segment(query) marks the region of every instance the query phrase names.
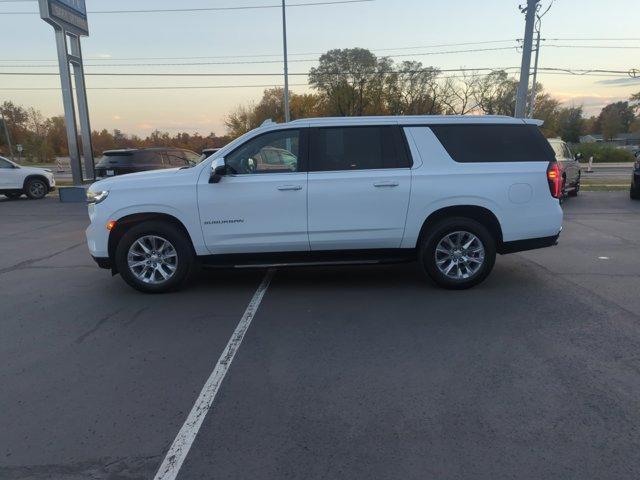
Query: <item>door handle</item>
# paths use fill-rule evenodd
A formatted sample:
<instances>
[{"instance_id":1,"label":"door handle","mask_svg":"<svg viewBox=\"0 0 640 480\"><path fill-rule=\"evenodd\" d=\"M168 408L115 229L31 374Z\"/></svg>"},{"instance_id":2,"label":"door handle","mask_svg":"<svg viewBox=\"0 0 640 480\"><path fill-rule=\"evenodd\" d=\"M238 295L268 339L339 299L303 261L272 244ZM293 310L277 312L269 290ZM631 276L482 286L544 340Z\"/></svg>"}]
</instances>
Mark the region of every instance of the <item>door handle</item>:
<instances>
[{"instance_id":1,"label":"door handle","mask_svg":"<svg viewBox=\"0 0 640 480\"><path fill-rule=\"evenodd\" d=\"M276 187L281 191L297 191L302 189L302 186L300 185L283 185Z\"/></svg>"},{"instance_id":2,"label":"door handle","mask_svg":"<svg viewBox=\"0 0 640 480\"><path fill-rule=\"evenodd\" d=\"M399 186L399 182L393 181L380 181L382 182L378 182L374 183L374 187L395 187Z\"/></svg>"}]
</instances>

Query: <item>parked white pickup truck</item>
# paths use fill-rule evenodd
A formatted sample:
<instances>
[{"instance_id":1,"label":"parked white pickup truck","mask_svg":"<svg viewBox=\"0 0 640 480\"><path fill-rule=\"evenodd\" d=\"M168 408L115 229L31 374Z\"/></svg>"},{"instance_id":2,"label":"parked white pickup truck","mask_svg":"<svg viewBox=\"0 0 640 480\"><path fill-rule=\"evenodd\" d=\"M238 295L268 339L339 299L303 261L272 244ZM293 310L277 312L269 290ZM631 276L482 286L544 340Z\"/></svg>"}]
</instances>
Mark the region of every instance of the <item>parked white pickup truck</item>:
<instances>
[{"instance_id":1,"label":"parked white pickup truck","mask_svg":"<svg viewBox=\"0 0 640 480\"><path fill-rule=\"evenodd\" d=\"M33 167L27 167L19 165L3 157L0 157L0 194L7 196L10 199L16 199L25 194L31 199L41 199L51 191L55 190L55 181L54 176L51 170Z\"/></svg>"},{"instance_id":2,"label":"parked white pickup truck","mask_svg":"<svg viewBox=\"0 0 640 480\"><path fill-rule=\"evenodd\" d=\"M94 183L88 190L90 225L86 232L89 250L99 265L121 275L128 284L144 292L161 292L181 286L196 262L213 266L318 265L418 261L437 285L458 290L478 284L491 272L497 252L501 254L555 245L561 229L563 215L558 199L562 191L561 174L552 149L538 128L542 122L501 117L409 116L305 119L283 124L268 123L238 138L201 163L190 168L135 173Z\"/></svg>"}]
</instances>

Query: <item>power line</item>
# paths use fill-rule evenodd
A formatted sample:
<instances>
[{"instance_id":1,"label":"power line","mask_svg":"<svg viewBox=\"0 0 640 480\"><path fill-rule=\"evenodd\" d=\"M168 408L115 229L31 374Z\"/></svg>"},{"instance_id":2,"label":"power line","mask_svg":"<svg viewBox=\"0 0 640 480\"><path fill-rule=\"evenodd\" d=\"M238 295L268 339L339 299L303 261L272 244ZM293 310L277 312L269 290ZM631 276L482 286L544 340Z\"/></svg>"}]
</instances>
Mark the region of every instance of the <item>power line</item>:
<instances>
[{"instance_id":1,"label":"power line","mask_svg":"<svg viewBox=\"0 0 640 480\"><path fill-rule=\"evenodd\" d=\"M246 88L260 88L283 87L279 84L264 84L260 85L224 85L202 86L159 86L137 87L130 86L122 87L87 87L87 90L178 90L201 89L223 89ZM0 88L0 91L55 91L61 89L58 87L11 87L7 88ZM307 83L289 84L290 87L308 86Z\"/></svg>"},{"instance_id":2,"label":"power line","mask_svg":"<svg viewBox=\"0 0 640 480\"><path fill-rule=\"evenodd\" d=\"M104 76L115 77L119 76L182 77L231 77L254 76L280 76L282 72L272 73L253 72L237 73L182 73L160 72L156 73L142 72L138 73L130 72L116 72L112 73L100 72L90 72L84 74L87 76ZM412 70L405 70L395 71L395 73L418 73L438 71L439 72L461 72L492 71L512 69L516 67L499 68L493 67L481 67L479 68L465 68L447 69L427 68ZM0 75L15 76L58 76L59 72L0 72ZM361 74L363 72L334 71L325 73L335 75L356 73ZM308 72L297 72L288 74L294 76L308 76ZM385 72L374 71L365 73L369 75L378 75Z\"/></svg>"},{"instance_id":3,"label":"power line","mask_svg":"<svg viewBox=\"0 0 640 480\"><path fill-rule=\"evenodd\" d=\"M233 65L256 64L280 64L282 60L258 60L256 61L208 62L191 62L169 63L154 63L102 64L85 64L85 66L102 67L116 67L139 66L191 66L214 65ZM516 46L512 47L503 47L476 49L457 50L436 52L421 52L406 54L389 55L388 58L395 57L402 57L425 56L462 53L495 51L506 50L515 50ZM22 68L46 68L54 65L22 65L0 65L0 67ZM318 62L317 58L310 58L306 59L298 59L290 60L290 62Z\"/></svg>"},{"instance_id":4,"label":"power line","mask_svg":"<svg viewBox=\"0 0 640 480\"><path fill-rule=\"evenodd\" d=\"M211 7L189 8L161 9L120 10L87 11L88 14L119 14L123 13L127 14L134 13L166 13L189 12L220 11L229 11L267 9L281 8L280 4L267 4L263 5L250 5L226 7ZM344 4L365 3L377 1L375 0L336 0L334 1L327 1L304 3L287 4L287 7L297 7L318 6ZM18 12L0 12L0 15L38 15L38 12L29 12L22 11Z\"/></svg>"},{"instance_id":5,"label":"power line","mask_svg":"<svg viewBox=\"0 0 640 480\"><path fill-rule=\"evenodd\" d=\"M236 58L257 58L280 57L282 54L254 54L232 55L206 56L181 56L159 57L122 57L118 58L108 57L85 57L86 60L97 61L133 61L156 60L190 60L213 59ZM491 40L471 42L448 43L394 47L378 48L369 50L376 52L404 50L412 50L426 48L434 48L460 46L493 44L515 42L520 39L511 39ZM636 38L627 37L626 38L544 38L540 41L640 41L640 37ZM51 62L55 63L56 59L0 59L0 62ZM321 55L327 52L299 52L295 53L289 53L290 56L313 55ZM559 45L560 48L583 48L586 46L580 45L570 46L564 45ZM600 48L603 46L589 46L589 48ZM557 45L546 45L555 47Z\"/></svg>"},{"instance_id":6,"label":"power line","mask_svg":"<svg viewBox=\"0 0 640 480\"><path fill-rule=\"evenodd\" d=\"M246 77L257 77L280 76L282 72L272 73L260 73L256 72L234 73L180 73L160 72L156 73L142 72L118 72L114 73L96 72L91 72L84 75L91 76L120 77ZM397 73L410 74L432 72L438 73L463 72L474 72L486 71L493 72L514 70L519 67L479 67L477 68L461 68L449 69L427 68L412 70L402 70L391 72L384 72L374 71L364 73L365 74L374 76L383 73ZM545 67L538 70L550 73L555 72L571 75L581 76L586 75L611 76L619 75L624 76L628 76L630 70L583 69L577 69L553 67ZM0 76L58 76L59 72L0 72ZM324 73L334 75L363 74L362 72L335 71ZM308 73L298 72L288 74L294 76L308 76Z\"/></svg>"}]
</instances>

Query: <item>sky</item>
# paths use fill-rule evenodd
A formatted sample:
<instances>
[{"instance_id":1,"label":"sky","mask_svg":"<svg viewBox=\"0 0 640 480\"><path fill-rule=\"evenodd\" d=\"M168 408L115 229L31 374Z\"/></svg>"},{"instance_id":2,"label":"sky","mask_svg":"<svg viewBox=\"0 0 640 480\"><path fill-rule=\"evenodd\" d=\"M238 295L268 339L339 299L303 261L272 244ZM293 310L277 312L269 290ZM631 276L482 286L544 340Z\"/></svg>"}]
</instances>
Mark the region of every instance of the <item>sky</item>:
<instances>
[{"instance_id":1,"label":"sky","mask_svg":"<svg viewBox=\"0 0 640 480\"><path fill-rule=\"evenodd\" d=\"M275 8L195 12L100 14L91 11L275 5L280 0L87 0L90 36L81 39L87 74L96 72L249 73L275 74L267 76L202 77L120 77L86 76L92 130L115 129L144 136L154 130L225 134L224 117L239 105L258 101L265 87L283 85L281 9ZM398 60L417 60L439 69L519 67L521 55L514 40L524 37L524 16L517 7L525 0L376 0L362 3L288 7L287 18L290 72L306 74L321 53L333 48L363 47ZM640 70L639 0L556 0L543 20L540 67L573 69ZM37 108L46 116L63 114L58 76L5 76L2 72L56 72L56 53L53 29L36 15L5 15L1 12L37 12L36 0L0 0L0 100ZM628 99L631 93L640 91L640 79L619 76L559 75L541 71L538 78L548 92L566 104L584 106L586 114L593 114L609 102ZM309 90L306 75L290 75L291 90L299 94ZM113 87L174 87L178 86L230 88L117 90ZM436 52L502 48L506 49L451 53ZM288 0L288 4L310 3L314 0ZM469 43L469 45L438 47L433 45ZM174 65L178 63L208 63L203 65ZM46 87L53 90L15 90ZM542 0L545 9L551 0ZM271 63L237 63L258 61ZM174 64L159 66L148 63Z\"/></svg>"}]
</instances>

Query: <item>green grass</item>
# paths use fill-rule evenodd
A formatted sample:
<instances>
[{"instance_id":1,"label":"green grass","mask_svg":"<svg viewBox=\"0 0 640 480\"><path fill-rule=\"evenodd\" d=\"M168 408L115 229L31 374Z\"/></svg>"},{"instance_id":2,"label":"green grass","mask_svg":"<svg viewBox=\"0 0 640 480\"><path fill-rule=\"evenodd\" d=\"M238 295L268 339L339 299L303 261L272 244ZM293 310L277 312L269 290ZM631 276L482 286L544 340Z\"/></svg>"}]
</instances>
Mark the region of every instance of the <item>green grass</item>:
<instances>
[{"instance_id":1,"label":"green grass","mask_svg":"<svg viewBox=\"0 0 640 480\"><path fill-rule=\"evenodd\" d=\"M630 189L630 185L614 184L592 184L590 185L581 185L581 191L627 191Z\"/></svg>"}]
</instances>

